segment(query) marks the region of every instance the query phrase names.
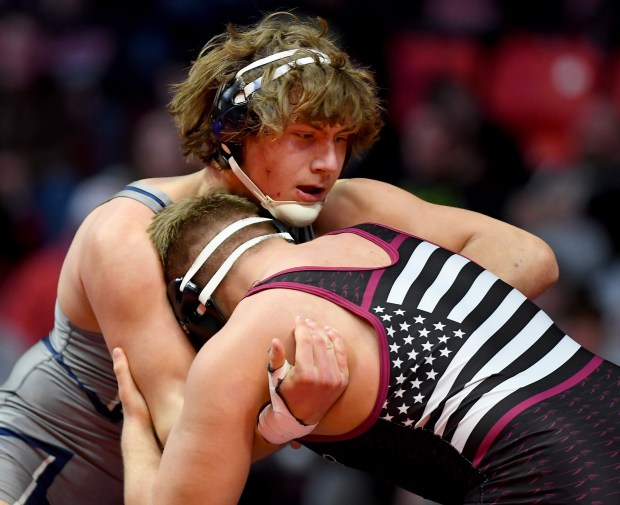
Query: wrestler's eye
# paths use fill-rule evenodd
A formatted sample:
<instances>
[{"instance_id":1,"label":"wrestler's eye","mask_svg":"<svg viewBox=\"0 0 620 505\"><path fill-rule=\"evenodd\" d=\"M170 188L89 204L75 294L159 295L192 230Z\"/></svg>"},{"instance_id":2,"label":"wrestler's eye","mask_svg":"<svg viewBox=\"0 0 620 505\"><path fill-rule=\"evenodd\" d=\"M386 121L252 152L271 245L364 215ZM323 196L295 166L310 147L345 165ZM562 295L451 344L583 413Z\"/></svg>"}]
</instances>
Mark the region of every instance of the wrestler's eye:
<instances>
[{"instance_id":1,"label":"wrestler's eye","mask_svg":"<svg viewBox=\"0 0 620 505\"><path fill-rule=\"evenodd\" d=\"M314 134L310 132L294 132L293 135L303 140L308 140L313 138L314 136Z\"/></svg>"},{"instance_id":2,"label":"wrestler's eye","mask_svg":"<svg viewBox=\"0 0 620 505\"><path fill-rule=\"evenodd\" d=\"M350 134L344 134L336 137L336 142L343 142L347 143L349 140Z\"/></svg>"}]
</instances>

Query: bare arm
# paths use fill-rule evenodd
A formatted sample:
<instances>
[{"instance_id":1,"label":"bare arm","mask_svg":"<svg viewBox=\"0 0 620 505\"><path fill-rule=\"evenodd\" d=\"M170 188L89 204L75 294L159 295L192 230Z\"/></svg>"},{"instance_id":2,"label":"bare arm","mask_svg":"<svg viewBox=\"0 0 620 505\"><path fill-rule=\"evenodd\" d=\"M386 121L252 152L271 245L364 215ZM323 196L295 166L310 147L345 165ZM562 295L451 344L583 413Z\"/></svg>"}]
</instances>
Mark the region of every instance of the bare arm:
<instances>
[{"instance_id":1,"label":"bare arm","mask_svg":"<svg viewBox=\"0 0 620 505\"><path fill-rule=\"evenodd\" d=\"M131 377L125 355L116 348L113 353L125 418L121 443L124 460L125 504L130 505L175 504L236 504L241 494L250 468L255 416L250 410L258 407L261 397L257 381L251 380L247 366L234 368L235 358L248 358L235 352L234 347L218 345L214 336L198 354L187 383L187 398L180 416L172 430L161 458L148 419L148 409ZM256 375L259 371L257 367L246 362Z\"/></svg>"},{"instance_id":2,"label":"bare arm","mask_svg":"<svg viewBox=\"0 0 620 505\"><path fill-rule=\"evenodd\" d=\"M121 348L114 348L113 355L114 369L119 386L119 396L122 403L124 416L121 444L124 464L125 498L124 502L129 505L145 505L148 494L144 491L153 489L161 458L161 452L155 435L149 410L145 400L132 378L128 362L125 354Z\"/></svg>"},{"instance_id":3,"label":"bare arm","mask_svg":"<svg viewBox=\"0 0 620 505\"><path fill-rule=\"evenodd\" d=\"M295 321L295 327L290 330L295 336L295 366L287 376L280 389L280 394L290 407L290 411L296 418L301 419L307 424L314 424L321 420L331 406L340 396L348 384L349 375L347 365L347 358L344 344L339 334L332 331L327 332L315 321L298 316ZM285 348L280 339L274 338L272 342L269 358L272 368L279 368L285 360ZM314 406L302 405L302 398L317 394L316 387L320 387L324 402L319 408ZM287 381L296 385L294 390L287 386ZM325 335L329 335L330 341L325 340Z\"/></svg>"},{"instance_id":4,"label":"bare arm","mask_svg":"<svg viewBox=\"0 0 620 505\"><path fill-rule=\"evenodd\" d=\"M118 348L113 351L114 366L125 418L122 441L125 475L125 504L130 505L145 505L157 502L154 498L169 496L172 504L177 493L185 493L185 487L192 487L195 478L212 484L183 496L183 503L235 503L235 496L243 489L249 468L247 439L238 429L237 414L247 408L254 417L253 412L261 403L267 383L266 376L267 353L250 353L258 357L263 356L263 363L259 358L254 369L258 376L253 379L249 375L241 381L230 379L234 384L243 384L241 395L225 395L217 401L232 405L226 408L214 403L217 395L205 395L205 391L217 391L227 384L228 379L224 380L204 372L205 367L212 371L221 366L227 370L219 373L228 376L244 375L249 362L241 373L234 367L224 365L228 351L239 357L231 348L214 345L200 353L188 384L188 396L184 413L165 450L165 460L175 469L179 466L183 467L171 480L163 468L158 478L161 453L154 436L147 406L131 375L125 354ZM310 321L297 318L295 329L296 352L296 365L290 373L303 373L297 367L312 369L327 360L339 362L337 367L348 380L348 372L342 339L334 330L326 331ZM272 341L269 360L273 368L282 365L285 359L283 342L277 338ZM225 444L218 450L220 439L227 436L230 429L243 440L235 453ZM214 464L218 467L208 473L218 484L203 476L192 474L196 464ZM183 457L183 446L194 448L188 452L200 451L198 462L190 462L191 456ZM213 411L220 412L222 424L207 421ZM245 395L248 390L255 390L258 400L248 400ZM229 479L223 489L215 493L215 486L219 486L221 478ZM254 433L254 452L264 441ZM278 447L270 444L269 453L273 453ZM159 489L155 494L151 494L157 484ZM251 427L246 426L245 431L250 431ZM172 454L177 454L175 463ZM228 461L218 464L223 458ZM217 429L227 433L216 433ZM227 335L230 340L235 335ZM255 416L251 423L256 424ZM239 421L242 426L247 422ZM199 416L192 421L194 415Z\"/></svg>"},{"instance_id":5,"label":"bare arm","mask_svg":"<svg viewBox=\"0 0 620 505\"><path fill-rule=\"evenodd\" d=\"M557 281L558 268L554 253L545 242L530 233L502 221L468 210L429 203L404 190L382 182L366 179L340 180L332 191L316 224L316 229L319 234L367 221L376 222L408 232L466 256L489 270L531 298L535 298Z\"/></svg>"},{"instance_id":6,"label":"bare arm","mask_svg":"<svg viewBox=\"0 0 620 505\"><path fill-rule=\"evenodd\" d=\"M304 424L311 425L318 423L344 391L348 384L349 374L345 345L340 335L332 329L320 327L315 321L296 316L293 332L295 339L295 355L294 366L286 376L279 389L279 393L295 418L303 420ZM275 370L283 366L286 360L286 349L280 338L274 338L269 349L269 366ZM277 447L266 441L258 431L255 439L253 459L260 459L274 452ZM292 442L293 447L299 447L298 443Z\"/></svg>"},{"instance_id":7,"label":"bare arm","mask_svg":"<svg viewBox=\"0 0 620 505\"><path fill-rule=\"evenodd\" d=\"M164 442L182 407L185 381L190 366L195 356L195 352L176 320L167 301L161 263L145 231L154 213L139 203L126 199L120 202L110 201L102 213L95 215L84 241L85 246L80 256L83 285L95 316L109 349L120 346L124 349L132 365L132 375L147 401L159 439Z\"/></svg>"},{"instance_id":8,"label":"bare arm","mask_svg":"<svg viewBox=\"0 0 620 505\"><path fill-rule=\"evenodd\" d=\"M109 349L122 346L131 363L133 377L147 401L159 439L165 444L169 432L181 410L187 373L196 353L174 317L167 299L160 260L149 240L145 229L154 214L140 204L129 200L119 203L114 201L103 216L94 216L80 259L83 285ZM289 376L282 385L281 391L289 406L298 417L304 419L325 411L344 389L346 382L329 363L317 361ZM274 451L265 443L267 448L255 456ZM272 336L268 328L266 338Z\"/></svg>"}]
</instances>

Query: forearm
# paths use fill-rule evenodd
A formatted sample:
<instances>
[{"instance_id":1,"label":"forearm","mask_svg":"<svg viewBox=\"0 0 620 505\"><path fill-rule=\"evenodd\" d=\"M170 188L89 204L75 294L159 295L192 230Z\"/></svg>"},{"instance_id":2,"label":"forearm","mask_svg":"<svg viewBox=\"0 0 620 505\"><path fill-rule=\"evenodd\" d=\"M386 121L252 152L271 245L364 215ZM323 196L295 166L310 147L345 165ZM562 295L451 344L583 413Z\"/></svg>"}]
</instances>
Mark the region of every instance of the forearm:
<instances>
[{"instance_id":1,"label":"forearm","mask_svg":"<svg viewBox=\"0 0 620 505\"><path fill-rule=\"evenodd\" d=\"M269 352L268 382L271 402L259 413L258 430L255 429L253 449L253 461L265 457L279 449L284 444L309 434L324 415L347 387L349 376L346 349L339 333L331 327L320 326L317 322L297 315L293 333L296 341L295 366L291 367L287 360L284 347L280 339L273 338ZM295 417L291 411L289 405L301 417Z\"/></svg>"},{"instance_id":2,"label":"forearm","mask_svg":"<svg viewBox=\"0 0 620 505\"><path fill-rule=\"evenodd\" d=\"M544 241L525 231L502 221L469 210L429 203L404 190L381 182L364 179L350 179L341 181L332 191L315 226L317 233L323 234L336 229L367 221L377 222L412 234L464 255L481 265L531 298L535 298L557 281L558 268L554 253Z\"/></svg>"},{"instance_id":3,"label":"forearm","mask_svg":"<svg viewBox=\"0 0 620 505\"><path fill-rule=\"evenodd\" d=\"M153 491L156 481L162 454L154 430L149 410L144 398L133 380L125 354L121 348L115 348L112 353L115 374L119 385L119 397L123 407L123 426L121 438L121 448L123 457L124 473L125 505L150 505Z\"/></svg>"},{"instance_id":4,"label":"forearm","mask_svg":"<svg viewBox=\"0 0 620 505\"><path fill-rule=\"evenodd\" d=\"M166 445L168 437L183 408L187 373L193 357L189 355L179 355L178 348L173 352L160 345L158 348L153 347L154 351L158 349L158 355L163 356L169 356L168 360L153 358L144 358L144 353L132 355L128 354L132 367L132 373L136 370L134 377L148 405L151 419L155 432L162 447Z\"/></svg>"},{"instance_id":5,"label":"forearm","mask_svg":"<svg viewBox=\"0 0 620 505\"><path fill-rule=\"evenodd\" d=\"M503 223L493 231L472 235L459 252L478 263L532 299L540 295L556 282L559 274L557 262L553 251L544 241L529 233Z\"/></svg>"},{"instance_id":6,"label":"forearm","mask_svg":"<svg viewBox=\"0 0 620 505\"><path fill-rule=\"evenodd\" d=\"M275 452L282 448L282 446L273 444L265 440L257 426L255 430L253 449L252 452L252 462L254 463L271 455Z\"/></svg>"},{"instance_id":7,"label":"forearm","mask_svg":"<svg viewBox=\"0 0 620 505\"><path fill-rule=\"evenodd\" d=\"M121 443L124 463L125 499L125 505L149 505L152 501L152 493L156 480L161 457L161 451L151 430L142 423L125 418Z\"/></svg>"},{"instance_id":8,"label":"forearm","mask_svg":"<svg viewBox=\"0 0 620 505\"><path fill-rule=\"evenodd\" d=\"M183 406L183 399L182 390L175 393L171 391L167 391L168 394L164 395L168 400L163 402L163 398L154 399L151 409L154 428L158 439L161 445L165 446L171 430L175 422L177 421Z\"/></svg>"}]
</instances>

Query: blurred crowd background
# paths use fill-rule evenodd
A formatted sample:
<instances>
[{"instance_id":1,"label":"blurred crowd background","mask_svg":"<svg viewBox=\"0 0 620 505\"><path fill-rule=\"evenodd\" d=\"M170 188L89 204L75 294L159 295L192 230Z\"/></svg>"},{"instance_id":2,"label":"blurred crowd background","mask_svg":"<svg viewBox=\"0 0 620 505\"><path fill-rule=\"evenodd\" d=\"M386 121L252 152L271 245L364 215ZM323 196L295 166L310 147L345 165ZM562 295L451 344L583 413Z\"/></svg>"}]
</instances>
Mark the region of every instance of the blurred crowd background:
<instances>
[{"instance_id":1,"label":"blurred crowd background","mask_svg":"<svg viewBox=\"0 0 620 505\"><path fill-rule=\"evenodd\" d=\"M430 201L469 208L510 222L541 236L554 248L562 272L558 284L537 300L573 338L620 364L620 55L620 3L614 0L548 0L539 3L514 0L305 0L289 4L267 0L162 0L156 1L0 0L0 323L0 381L17 356L51 329L57 275L70 239L87 212L135 178L183 174L197 169L181 160L175 131L166 111L171 83L178 82L207 39L225 29L225 23L253 23L266 11L289 8L326 18L352 58L374 69L386 106L386 126L378 145L363 160L352 163L344 175L376 178L401 186ZM263 497L276 504L415 504L424 502L352 472L327 470L305 451L284 451L275 464L257 465L247 489L248 503ZM286 474L286 486L273 480L278 472Z\"/></svg>"}]
</instances>

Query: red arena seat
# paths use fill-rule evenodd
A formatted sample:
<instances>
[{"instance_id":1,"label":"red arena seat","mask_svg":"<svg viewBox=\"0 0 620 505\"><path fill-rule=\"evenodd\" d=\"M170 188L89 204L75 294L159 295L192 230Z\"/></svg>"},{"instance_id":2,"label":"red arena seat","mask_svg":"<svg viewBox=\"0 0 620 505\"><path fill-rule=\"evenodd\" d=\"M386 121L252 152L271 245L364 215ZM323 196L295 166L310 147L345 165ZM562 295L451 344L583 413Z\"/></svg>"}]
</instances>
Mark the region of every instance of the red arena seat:
<instances>
[{"instance_id":1,"label":"red arena seat","mask_svg":"<svg viewBox=\"0 0 620 505\"><path fill-rule=\"evenodd\" d=\"M408 111L423 98L426 92L435 81L443 77L450 77L466 84L471 89L475 88L479 70L483 55L483 50L476 40L462 36L446 36L413 32L403 32L394 36L389 43L387 52L390 89L389 106L392 119L397 127L401 124Z\"/></svg>"},{"instance_id":2,"label":"red arena seat","mask_svg":"<svg viewBox=\"0 0 620 505\"><path fill-rule=\"evenodd\" d=\"M600 78L603 56L599 48L588 41L537 35L513 35L505 38L496 49L488 68L486 90L484 97L489 112L494 119L513 131L522 141L525 154L535 166L556 167L571 163L574 157L572 137L572 128L583 107L599 94L601 85Z\"/></svg>"}]
</instances>

